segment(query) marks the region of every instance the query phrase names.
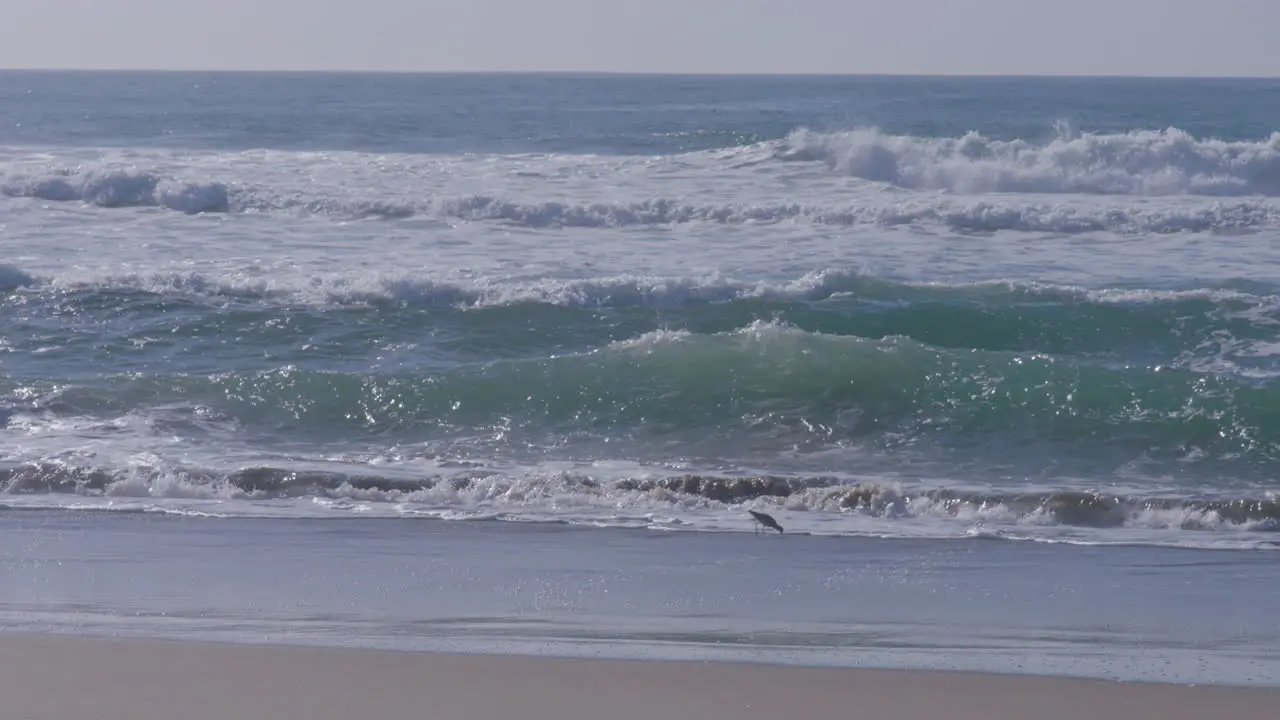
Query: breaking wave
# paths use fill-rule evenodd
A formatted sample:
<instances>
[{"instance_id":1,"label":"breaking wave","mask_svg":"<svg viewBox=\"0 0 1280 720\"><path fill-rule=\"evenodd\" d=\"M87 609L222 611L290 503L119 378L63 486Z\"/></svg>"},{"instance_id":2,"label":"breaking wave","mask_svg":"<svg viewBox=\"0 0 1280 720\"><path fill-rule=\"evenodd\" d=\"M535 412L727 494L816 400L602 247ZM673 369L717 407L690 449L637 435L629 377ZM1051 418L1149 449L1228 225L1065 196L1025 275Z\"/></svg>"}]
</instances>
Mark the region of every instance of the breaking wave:
<instances>
[{"instance_id":1,"label":"breaking wave","mask_svg":"<svg viewBox=\"0 0 1280 720\"><path fill-rule=\"evenodd\" d=\"M4 195L60 202L79 202L104 207L160 207L186 213L241 213L292 212L329 217L339 220L428 218L442 221L497 222L528 228L603 228L700 223L730 225L796 223L841 227L868 226L887 228L917 225L938 225L960 232L974 233L1008 231L1074 234L1105 231L1134 234L1249 230L1280 225L1280 209L1268 202L1222 202L1203 207L1121 208L1075 207L1035 202L961 202L937 199L824 206L799 203L771 204L700 204L662 198L630 202L525 202L485 195L415 201L293 197L276 196L268 190L229 186L222 183L185 181L144 173L105 172L79 177L16 181L11 179L1 187Z\"/></svg>"},{"instance_id":2,"label":"breaking wave","mask_svg":"<svg viewBox=\"0 0 1280 720\"><path fill-rule=\"evenodd\" d=\"M656 167L679 167L688 173L689 193L672 192L662 170L616 168L588 155L544 159L498 156L503 179L495 190L476 182L482 171L456 157L438 158L446 172L424 160L397 159L382 174L376 158L355 154L326 158L324 183L307 181L311 158L284 153L183 158L161 155L37 167L26 161L12 164L0 183L2 196L88 204L105 208L156 207L184 213L291 214L346 220L401 220L414 218L445 223L497 223L526 228L615 228L696 224L739 225L788 223L832 227L880 227L941 226L963 234L1008 231L1065 234L1108 232L1130 234L1245 231L1280 226L1280 208L1270 199L1280 194L1280 133L1256 142L1198 139L1176 129L1102 135L1063 133L1052 141L992 140L975 132L956 139L890 135L871 128L824 134L802 129L785 138L730 150L651 158ZM789 172L799 162L821 163L842 174L929 194L860 192L821 185L811 192L803 185L759 192L774 174ZM606 177L613 172L626 184L626 194L601 199L594 183L563 184L565 177ZM1202 196L1193 203L1082 199L1080 194L1120 196ZM726 202L719 191L708 199L705 188L739 186L741 202ZM937 190L971 197L939 196Z\"/></svg>"},{"instance_id":3,"label":"breaking wave","mask_svg":"<svg viewBox=\"0 0 1280 720\"><path fill-rule=\"evenodd\" d=\"M0 507L23 507L14 500L53 496L51 505L68 504L56 496L106 499L118 504L131 500L310 500L323 502L327 511L369 512L371 504L382 507L382 514L464 520L550 521L594 525L612 524L691 530L750 529L739 516L745 508L774 509L803 527L830 534L860 534L857 519L877 519L899 526L907 537L915 521L958 521L966 527L1085 528L1101 531L1123 529L1269 533L1280 530L1280 501L1270 496L1194 500L1077 490L1010 492L965 490L850 481L827 477L677 475L654 477L601 479L573 473L508 474L481 472L403 478L258 466L223 472L148 468L106 469L44 461L0 470ZM201 516L254 514L253 505L204 506ZM884 535L887 526L880 524L875 531Z\"/></svg>"},{"instance_id":4,"label":"breaking wave","mask_svg":"<svg viewBox=\"0 0 1280 720\"><path fill-rule=\"evenodd\" d=\"M152 172L103 168L84 171L65 170L46 175L9 177L0 187L0 193L10 197L29 197L55 202L80 202L105 207L162 207L186 213L229 212L232 208L228 186L219 182L187 181Z\"/></svg>"},{"instance_id":5,"label":"breaking wave","mask_svg":"<svg viewBox=\"0 0 1280 720\"><path fill-rule=\"evenodd\" d=\"M16 267L0 265L0 287L7 291L54 292L63 300L72 294L117 292L314 302L338 304L366 304L391 303L436 307L478 308L535 304L590 308L655 307L665 308L736 301L818 301L842 299L883 304L939 304L954 308L970 302L989 309L1021 304L1049 304L1071 308L1095 305L1106 307L1153 307L1189 303L1174 310L1280 310L1280 288L1243 283L1240 288L1145 289L1140 287L1088 288L1027 281L1004 280L949 284L940 282L896 282L858 271L831 269L809 272L791 279L765 280L740 279L716 273L686 276L626 275L582 278L488 279L468 280L422 277L415 273L361 271L301 274L229 271L223 274L195 271L69 273L46 277L28 273Z\"/></svg>"},{"instance_id":6,"label":"breaking wave","mask_svg":"<svg viewBox=\"0 0 1280 720\"><path fill-rule=\"evenodd\" d=\"M1087 450L1092 461L1122 464L1137 458L1170 472L1197 465L1257 474L1280 458L1280 388L1243 377L1165 366L1144 366L1064 358L1040 353L940 348L899 336L873 339L806 332L796 328L759 322L735 331L705 335L682 331L657 331L586 352L461 365L446 369L387 373L284 368L182 375L156 370L101 378L93 387L48 382L11 389L10 423L42 418L113 417L148 408L187 407L203 418L219 418L243 432L320 441L445 442L459 438L497 438L502 444L525 447L585 447L602 438L698 447L718 438L760 449L864 447L871 451L936 449L1010 462L1030 450L1068 460Z\"/></svg>"},{"instance_id":7,"label":"breaking wave","mask_svg":"<svg viewBox=\"0 0 1280 720\"><path fill-rule=\"evenodd\" d=\"M1280 214L1271 203L1247 202L1221 203L1199 208L1079 208L1040 203L955 202L936 200L824 207L799 204L769 205L698 205L663 199L626 204L519 203L491 197L477 196L438 205L437 215L472 221L501 221L527 227L624 227L638 225L668 225L698 222L736 225L798 222L826 226L866 226L889 227L917 225L940 225L959 232L989 232L1008 231L1074 234L1105 231L1134 234L1244 230L1275 225Z\"/></svg>"},{"instance_id":8,"label":"breaking wave","mask_svg":"<svg viewBox=\"0 0 1280 720\"><path fill-rule=\"evenodd\" d=\"M1227 141L1197 138L1176 128L1107 134L1075 133L1064 127L1053 140L1043 143L1020 140L994 140L974 131L957 138L935 138L887 134L871 127L842 132L820 133L805 129L793 132L775 154L781 160L821 162L844 174L915 190L943 190L961 193L1068 193L1146 195L1183 194L1217 196L1280 196L1280 132L1260 141Z\"/></svg>"},{"instance_id":9,"label":"breaking wave","mask_svg":"<svg viewBox=\"0 0 1280 720\"><path fill-rule=\"evenodd\" d=\"M323 333L328 347L364 357L365 342L383 337L392 344L401 333L432 332L435 357L467 362L483 357L517 358L584 352L658 331L686 331L703 336L755 327L787 328L821 337L851 337L874 341L905 338L938 349L1021 352L1219 373L1261 379L1280 375L1280 352L1275 328L1280 321L1280 288L1257 283L1186 289L1086 288L1029 282L903 283L845 270L816 271L792 279L742 280L715 274L683 277L626 275L575 279L546 278L508 281L431 278L412 273L355 271L320 274L205 273L191 271L107 274L90 271L49 278L35 277L13 266L0 266L0 278L10 294L0 311L29 317L99 317L106 325L60 327L50 333L15 326L6 341L10 350L40 353L42 363L99 352L108 364L119 359L118 343L143 342L189 355L202 341L211 322L242 343L259 343L264 355L310 362L289 348L313 346L316 333ZM104 327L136 338L104 342L95 335ZM116 316L129 322L116 328Z\"/></svg>"}]
</instances>

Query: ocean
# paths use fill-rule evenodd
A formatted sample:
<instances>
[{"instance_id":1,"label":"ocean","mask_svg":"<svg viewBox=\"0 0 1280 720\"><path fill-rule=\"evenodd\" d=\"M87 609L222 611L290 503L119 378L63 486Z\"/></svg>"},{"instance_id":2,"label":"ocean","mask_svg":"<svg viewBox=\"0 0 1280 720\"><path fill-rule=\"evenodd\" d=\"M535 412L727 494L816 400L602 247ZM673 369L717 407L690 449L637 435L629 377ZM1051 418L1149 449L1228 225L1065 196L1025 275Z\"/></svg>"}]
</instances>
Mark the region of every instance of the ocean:
<instances>
[{"instance_id":1,"label":"ocean","mask_svg":"<svg viewBox=\"0 0 1280 720\"><path fill-rule=\"evenodd\" d=\"M1019 670L1141 679L1280 684L1280 622L1266 603L1277 587L1280 519L1280 80L1161 79L7 72L0 72L0 604L3 627L382 646ZM758 538L748 509L772 513L786 534Z\"/></svg>"}]
</instances>

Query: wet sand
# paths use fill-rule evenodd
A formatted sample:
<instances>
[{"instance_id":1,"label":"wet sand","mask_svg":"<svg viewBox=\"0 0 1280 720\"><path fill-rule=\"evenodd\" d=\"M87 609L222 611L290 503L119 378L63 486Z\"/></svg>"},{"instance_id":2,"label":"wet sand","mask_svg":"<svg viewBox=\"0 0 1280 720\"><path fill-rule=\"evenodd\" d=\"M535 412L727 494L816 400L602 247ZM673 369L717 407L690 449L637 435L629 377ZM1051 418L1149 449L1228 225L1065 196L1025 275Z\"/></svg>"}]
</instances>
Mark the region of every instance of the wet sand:
<instances>
[{"instance_id":1,"label":"wet sand","mask_svg":"<svg viewBox=\"0 0 1280 720\"><path fill-rule=\"evenodd\" d=\"M267 645L220 644L0 633L0 716L17 720L135 720L139 718L181 717L187 720L403 718L560 720L685 718L737 720L796 718L871 718L886 720L1027 718L1037 720L1134 720L1218 717L1268 717L1280 706L1280 689L1123 683L1065 678L965 673L777 666L752 664L562 659L545 657L413 653Z\"/></svg>"}]
</instances>

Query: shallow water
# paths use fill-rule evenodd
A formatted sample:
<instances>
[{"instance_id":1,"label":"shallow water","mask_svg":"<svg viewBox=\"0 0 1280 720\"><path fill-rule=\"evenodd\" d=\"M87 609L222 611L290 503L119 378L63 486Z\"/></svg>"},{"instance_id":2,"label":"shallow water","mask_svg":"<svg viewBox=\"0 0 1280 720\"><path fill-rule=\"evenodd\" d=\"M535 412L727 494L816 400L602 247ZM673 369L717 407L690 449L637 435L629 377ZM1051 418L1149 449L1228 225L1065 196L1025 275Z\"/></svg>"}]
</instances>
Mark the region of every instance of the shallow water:
<instances>
[{"instance_id":1,"label":"shallow water","mask_svg":"<svg viewBox=\"0 0 1280 720\"><path fill-rule=\"evenodd\" d=\"M1280 629L1269 598L1279 576L1269 554L1124 546L1111 548L1016 543L604 531L560 525L354 520L198 519L151 515L36 511L10 514L0 534L0 622L9 630L425 650L949 669L1084 676L1139 681L1273 685L1280 683Z\"/></svg>"}]
</instances>

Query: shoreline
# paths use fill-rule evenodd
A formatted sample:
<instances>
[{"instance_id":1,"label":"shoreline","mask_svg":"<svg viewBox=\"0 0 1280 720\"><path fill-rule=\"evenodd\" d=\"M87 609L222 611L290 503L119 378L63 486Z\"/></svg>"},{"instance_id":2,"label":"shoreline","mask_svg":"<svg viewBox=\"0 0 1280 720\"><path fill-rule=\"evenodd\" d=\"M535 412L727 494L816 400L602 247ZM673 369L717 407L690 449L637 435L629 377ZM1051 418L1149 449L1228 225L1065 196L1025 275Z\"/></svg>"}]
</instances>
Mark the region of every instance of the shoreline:
<instances>
[{"instance_id":1,"label":"shoreline","mask_svg":"<svg viewBox=\"0 0 1280 720\"><path fill-rule=\"evenodd\" d=\"M113 719L166 716L181 708L181 716L195 720L235 717L309 718L400 717L565 719L605 717L617 720L664 717L748 720L789 716L836 717L852 714L889 720L940 717L967 720L998 718L1074 719L1083 715L1130 720L1201 717L1245 713L1263 717L1280 704L1280 688L1189 685L947 671L789 666L750 662L695 662L672 660L623 660L428 652L0 632L0 705L5 716L32 720Z\"/></svg>"},{"instance_id":2,"label":"shoreline","mask_svg":"<svg viewBox=\"0 0 1280 720\"><path fill-rule=\"evenodd\" d=\"M0 544L15 554L0 558L0 628L16 632L248 643L567 658L656 660L966 672L1254 687L1280 686L1280 632L1269 593L1280 573L1265 553L1200 554L1168 550L987 543L963 547L927 542L741 539L722 534L597 533L550 531L499 523L262 522L232 519L195 523L140 514L38 513L13 515L0 533Z\"/></svg>"}]
</instances>

